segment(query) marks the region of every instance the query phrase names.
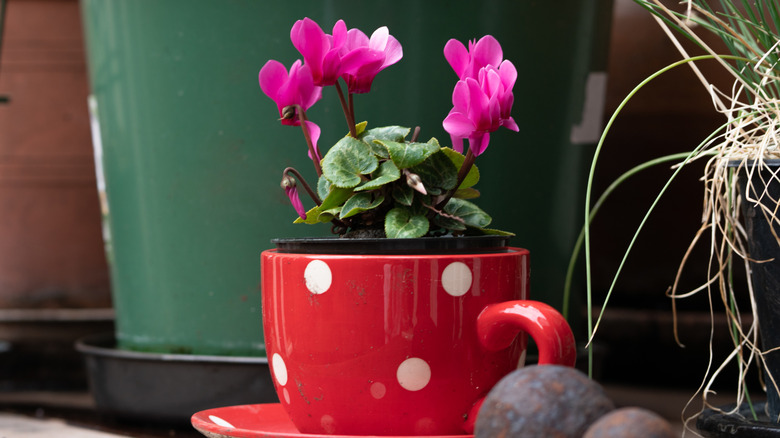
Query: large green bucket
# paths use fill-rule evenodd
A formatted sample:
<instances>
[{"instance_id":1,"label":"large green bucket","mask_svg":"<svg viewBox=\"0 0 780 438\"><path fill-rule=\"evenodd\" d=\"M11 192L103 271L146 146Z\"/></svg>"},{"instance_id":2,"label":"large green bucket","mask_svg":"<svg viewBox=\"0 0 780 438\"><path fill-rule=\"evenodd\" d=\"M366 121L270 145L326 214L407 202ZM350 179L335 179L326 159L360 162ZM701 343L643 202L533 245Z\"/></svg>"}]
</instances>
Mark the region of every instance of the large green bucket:
<instances>
[{"instance_id":1,"label":"large green bucket","mask_svg":"<svg viewBox=\"0 0 780 438\"><path fill-rule=\"evenodd\" d=\"M592 138L581 131L587 83L598 98L604 91L590 73L603 67L611 2L603 0L461 2L405 0L378 2L303 0L288 3L256 0L82 0L94 112L105 180L113 293L119 347L144 351L236 355L263 355L260 309L260 251L270 247L272 237L328 236L329 228L291 224L295 215L279 185L282 168L295 166L314 179L300 130L280 125L274 103L260 92L256 74L267 59L276 59L288 66L299 57L289 39L289 28L298 19L309 16L329 31L337 18L368 33L385 24L404 47L404 60L379 74L370 94L356 96L357 118L375 126L394 124L422 127L421 139L433 136L449 144L441 123L451 107L451 94L456 78L441 53L449 37L465 41L490 33L501 41L506 57L515 63L520 74L515 90L515 115L522 132L496 132L486 153L479 158L481 206L494 217L494 227L516 232L515 244L532 250L532 297L559 306L565 268L579 222L584 160L591 152ZM326 89L323 100L310 110L309 117L323 128L323 150L347 132L334 92Z\"/></svg>"}]
</instances>

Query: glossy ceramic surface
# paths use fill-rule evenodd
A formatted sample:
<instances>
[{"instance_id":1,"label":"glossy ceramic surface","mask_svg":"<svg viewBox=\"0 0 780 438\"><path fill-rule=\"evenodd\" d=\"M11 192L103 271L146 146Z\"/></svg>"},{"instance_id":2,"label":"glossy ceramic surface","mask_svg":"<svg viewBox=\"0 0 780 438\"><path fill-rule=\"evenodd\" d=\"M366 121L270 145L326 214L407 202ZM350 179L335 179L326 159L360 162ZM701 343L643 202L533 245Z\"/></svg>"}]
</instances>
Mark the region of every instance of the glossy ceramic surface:
<instances>
[{"instance_id":1,"label":"glossy ceramic surface","mask_svg":"<svg viewBox=\"0 0 780 438\"><path fill-rule=\"evenodd\" d=\"M347 435L325 435L300 433L289 419L283 407L279 404L258 404L254 405L240 405L211 409L199 412L192 416L191 423L198 431L211 438L334 438L347 437ZM431 436L428 438L470 438L472 435L457 435L455 436Z\"/></svg>"},{"instance_id":2,"label":"glossy ceramic surface","mask_svg":"<svg viewBox=\"0 0 780 438\"><path fill-rule=\"evenodd\" d=\"M543 362L574 365L575 351L572 332L558 312L543 303L528 301L529 255L527 250L510 248L505 252L489 254L345 256L341 255L285 254L272 250L262 253L262 287L264 332L273 379L281 403L298 429L306 433L362 435L450 435L463 433L473 426L475 406L500 378L522 363L527 342L522 330L533 335Z\"/></svg>"}]
</instances>

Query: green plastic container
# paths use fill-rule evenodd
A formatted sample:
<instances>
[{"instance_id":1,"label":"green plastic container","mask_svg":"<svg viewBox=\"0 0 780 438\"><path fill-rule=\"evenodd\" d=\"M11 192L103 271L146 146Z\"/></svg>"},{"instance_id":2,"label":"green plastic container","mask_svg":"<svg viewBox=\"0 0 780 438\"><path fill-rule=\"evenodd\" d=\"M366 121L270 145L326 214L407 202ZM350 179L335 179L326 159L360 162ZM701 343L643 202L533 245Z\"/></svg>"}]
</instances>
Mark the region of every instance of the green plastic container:
<instances>
[{"instance_id":1,"label":"green plastic container","mask_svg":"<svg viewBox=\"0 0 780 438\"><path fill-rule=\"evenodd\" d=\"M482 174L480 205L494 217L493 226L518 233L513 243L532 250L532 296L560 307L563 276L580 219L584 158L590 156L592 140L572 139L572 128L581 122L588 74L603 67L611 8L608 0L466 2L403 0L388 2L321 1L274 2L255 0L82 0L97 143L105 180L116 335L121 348L143 351L253 356L264 354L260 315L260 251L270 247L272 237L329 236L329 226L292 225L295 215L279 185L282 168L293 165L315 180L299 128L280 126L275 104L262 93L257 83L257 72L268 59L276 59L288 66L300 56L289 41L289 29L296 20L309 15L328 32L337 18L368 33L385 24L404 47L404 60L379 74L369 95L356 95L357 118L375 126L394 124L422 127L421 139L433 136L449 144L441 123L451 107L451 94L456 78L441 53L449 37L465 41L491 33L502 43L506 57L515 63L520 74L515 90L515 115L522 132L495 132L489 149L477 162ZM347 132L333 89L325 89L323 100L310 110L309 117L323 128L322 151Z\"/></svg>"}]
</instances>

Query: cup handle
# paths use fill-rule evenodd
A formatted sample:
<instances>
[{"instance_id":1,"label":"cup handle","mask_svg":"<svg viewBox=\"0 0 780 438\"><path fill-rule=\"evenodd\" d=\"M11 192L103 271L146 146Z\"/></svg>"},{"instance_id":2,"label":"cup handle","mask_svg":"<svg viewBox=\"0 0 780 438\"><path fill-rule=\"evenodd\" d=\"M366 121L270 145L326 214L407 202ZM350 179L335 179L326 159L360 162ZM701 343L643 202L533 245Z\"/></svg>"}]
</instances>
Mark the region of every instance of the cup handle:
<instances>
[{"instance_id":1,"label":"cup handle","mask_svg":"<svg viewBox=\"0 0 780 438\"><path fill-rule=\"evenodd\" d=\"M517 300L488 305L480 314L477 319L477 335L482 346L489 351L498 351L509 347L519 333L524 332L531 336L537 345L539 354L538 365L554 364L574 367L576 360L576 345L572 331L566 320L556 309L542 302L527 300ZM463 430L472 435L478 411L484 401L484 397L475 403L467 416Z\"/></svg>"}]
</instances>

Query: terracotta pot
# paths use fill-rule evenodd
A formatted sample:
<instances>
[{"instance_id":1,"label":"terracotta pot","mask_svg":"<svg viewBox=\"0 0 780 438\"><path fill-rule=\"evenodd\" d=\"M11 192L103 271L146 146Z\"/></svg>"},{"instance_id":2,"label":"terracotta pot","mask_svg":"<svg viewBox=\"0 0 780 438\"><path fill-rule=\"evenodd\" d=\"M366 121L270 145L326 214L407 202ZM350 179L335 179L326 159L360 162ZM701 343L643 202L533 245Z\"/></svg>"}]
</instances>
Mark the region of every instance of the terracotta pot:
<instances>
[{"instance_id":1,"label":"terracotta pot","mask_svg":"<svg viewBox=\"0 0 780 438\"><path fill-rule=\"evenodd\" d=\"M418 254L380 254L389 251L376 247L364 254L290 253L282 241L280 248L262 253L262 276L263 319L266 347L277 393L292 422L303 433L362 435L444 435L471 432L480 401L497 381L524 362L528 332L534 339L540 350L540 363L575 364L575 345L571 330L561 315L551 307L540 302L528 301L529 259L528 250L506 247L457 248L453 250L417 250Z\"/></svg>"}]
</instances>

